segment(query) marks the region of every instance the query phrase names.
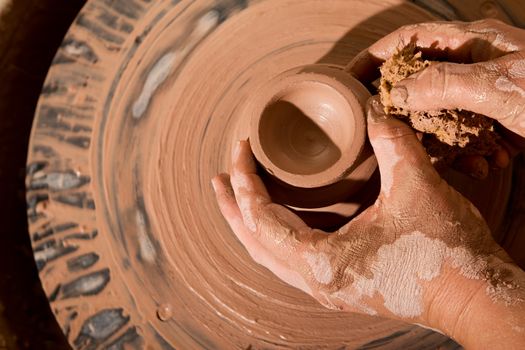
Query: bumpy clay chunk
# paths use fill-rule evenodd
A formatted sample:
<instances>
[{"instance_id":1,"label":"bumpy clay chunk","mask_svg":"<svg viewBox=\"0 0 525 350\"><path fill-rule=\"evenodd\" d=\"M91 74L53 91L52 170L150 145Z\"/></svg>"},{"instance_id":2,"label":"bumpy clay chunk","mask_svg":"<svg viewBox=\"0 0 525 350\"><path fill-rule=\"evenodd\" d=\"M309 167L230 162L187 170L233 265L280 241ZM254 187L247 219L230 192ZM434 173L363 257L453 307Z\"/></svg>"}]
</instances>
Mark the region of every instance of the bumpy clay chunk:
<instances>
[{"instance_id":1,"label":"bumpy clay chunk","mask_svg":"<svg viewBox=\"0 0 525 350\"><path fill-rule=\"evenodd\" d=\"M414 129L423 133L423 143L433 161L447 164L451 164L458 156L477 155L487 156L492 154L496 149L498 136L494 131L493 120L485 116L464 110L445 110L418 112L410 112L393 106L390 96L390 91L395 84L409 76L420 71L433 63L422 58L421 52L417 51L415 45L410 45L400 50L381 66L381 78L379 90L382 102L385 107L385 112L396 117L407 120Z\"/></svg>"}]
</instances>

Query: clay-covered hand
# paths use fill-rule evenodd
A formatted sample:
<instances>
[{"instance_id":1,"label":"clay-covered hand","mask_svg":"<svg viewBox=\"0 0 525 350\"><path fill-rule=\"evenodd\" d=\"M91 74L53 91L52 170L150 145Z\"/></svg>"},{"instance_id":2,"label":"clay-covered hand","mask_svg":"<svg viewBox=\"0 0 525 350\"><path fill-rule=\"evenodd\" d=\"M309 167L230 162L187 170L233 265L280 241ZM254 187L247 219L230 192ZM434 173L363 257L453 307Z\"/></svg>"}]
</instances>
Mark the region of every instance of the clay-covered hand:
<instances>
[{"instance_id":1,"label":"clay-covered hand","mask_svg":"<svg viewBox=\"0 0 525 350\"><path fill-rule=\"evenodd\" d=\"M309 227L298 217L283 206L273 203L256 171L256 166L248 141L240 142L234 150L231 177L222 174L212 181L221 211L238 238L256 262L266 267L281 279L311 295L326 307L395 318L415 322L440 329L452 336L460 327L459 322L469 321L468 312L471 297L498 271L492 266L508 263L509 259L491 237L489 229L477 209L443 180L432 166L428 156L411 128L399 120L386 117L378 99L374 97L368 103L368 133L378 161L381 177L381 191L376 203L336 232L330 234Z\"/></svg>"},{"instance_id":2,"label":"clay-covered hand","mask_svg":"<svg viewBox=\"0 0 525 350\"><path fill-rule=\"evenodd\" d=\"M434 64L402 81L395 86L391 92L392 102L398 107L414 111L423 111L443 109L463 109L485 115L496 120L508 130L503 130L502 148L489 159L494 166L504 167L509 163L509 158L525 148L525 78L525 30L514 27L492 19L473 22L442 22L424 23L405 26L381 39L356 57L346 68L363 82L370 82L377 77L379 65L394 54L399 49L413 42L427 56L437 58L445 62Z\"/></svg>"}]
</instances>

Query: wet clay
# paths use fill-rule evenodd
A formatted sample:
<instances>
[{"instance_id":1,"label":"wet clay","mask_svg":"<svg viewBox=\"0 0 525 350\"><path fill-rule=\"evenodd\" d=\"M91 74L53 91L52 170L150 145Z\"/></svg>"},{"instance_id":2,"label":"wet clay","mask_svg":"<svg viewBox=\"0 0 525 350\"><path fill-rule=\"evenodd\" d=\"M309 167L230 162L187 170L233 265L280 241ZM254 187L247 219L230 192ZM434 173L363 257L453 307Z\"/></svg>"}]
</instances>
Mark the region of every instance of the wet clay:
<instances>
[{"instance_id":1,"label":"wet clay","mask_svg":"<svg viewBox=\"0 0 525 350\"><path fill-rule=\"evenodd\" d=\"M366 125L364 107L370 94L362 84L339 67L318 64L299 67L285 72L270 80L248 97L243 113L250 117L250 143L254 153L264 170L262 174L275 202L286 205L302 216L307 223L314 227L335 227L349 220L363 204L377 193L374 181L369 181L376 168L376 164L371 147L366 140ZM347 205L347 201L355 201L357 205ZM358 195L360 191L368 196Z\"/></svg>"},{"instance_id":2,"label":"wet clay","mask_svg":"<svg viewBox=\"0 0 525 350\"><path fill-rule=\"evenodd\" d=\"M252 117L250 139L254 154L269 172L280 180L296 187L310 188L326 186L337 182L357 168L359 164L355 164L365 149L366 129L364 106L370 94L365 87L341 68L322 65L312 65L294 69L286 72L271 80L249 97L246 113ZM360 176L365 182L375 169L373 165L366 170L367 174Z\"/></svg>"},{"instance_id":3,"label":"wet clay","mask_svg":"<svg viewBox=\"0 0 525 350\"><path fill-rule=\"evenodd\" d=\"M255 348L357 348L368 343L395 348L431 348L452 344L446 337L412 325L363 315L327 310L306 294L279 281L272 273L255 263L231 231L216 205L210 180L215 174L229 172L234 141L250 137L250 118L241 110L251 95L272 78L297 67L319 63L344 67L360 51L401 25L438 18L411 3L399 0L371 1L344 0L186 1L119 1L90 0L77 19L54 60L40 100L31 140L27 174L28 218L34 252L42 283L54 312L70 343L77 348L206 348L210 349ZM502 222L514 222L505 216L506 204L510 203L512 168L477 184L453 173L448 180L475 202L499 238L512 249L521 236L500 228ZM309 191L324 191L327 186L304 191L289 204L305 210L331 206L332 194L327 195L326 204L320 204ZM337 198L337 203L358 208L362 202ZM312 264L323 264L323 257L309 257ZM328 274L318 271L318 279L329 279ZM514 252L519 256L523 251L518 244Z\"/></svg>"},{"instance_id":4,"label":"wet clay","mask_svg":"<svg viewBox=\"0 0 525 350\"><path fill-rule=\"evenodd\" d=\"M410 112L394 106L391 101L390 92L392 88L398 82L422 70L433 63L422 58L422 53L413 45L409 45L400 49L388 60L381 67L381 77L379 91L386 113L405 120L416 130L424 134L422 141L434 163L443 163L450 166L458 156L469 156L474 155L489 156L497 150L498 145L496 141L499 137L494 130L493 120L485 116L464 110L447 110L416 112Z\"/></svg>"}]
</instances>

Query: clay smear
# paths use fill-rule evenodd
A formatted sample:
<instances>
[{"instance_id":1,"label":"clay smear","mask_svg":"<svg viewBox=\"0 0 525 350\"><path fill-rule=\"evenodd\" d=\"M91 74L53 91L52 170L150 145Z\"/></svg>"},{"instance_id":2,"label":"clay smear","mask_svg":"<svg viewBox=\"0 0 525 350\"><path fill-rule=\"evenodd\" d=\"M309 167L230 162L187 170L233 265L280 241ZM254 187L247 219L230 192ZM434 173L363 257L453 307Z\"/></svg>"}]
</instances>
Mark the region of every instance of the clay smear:
<instances>
[{"instance_id":1,"label":"clay smear","mask_svg":"<svg viewBox=\"0 0 525 350\"><path fill-rule=\"evenodd\" d=\"M506 77L504 76L500 76L496 81L496 88L501 91L505 92L514 93L518 93L521 97L525 97L525 90L522 88L518 86Z\"/></svg>"},{"instance_id":2,"label":"clay smear","mask_svg":"<svg viewBox=\"0 0 525 350\"><path fill-rule=\"evenodd\" d=\"M249 230L253 232L257 232L257 223L254 217L257 215L256 208L252 207L252 202L241 197L242 198L239 203L239 208L243 214L244 223ZM238 183L240 191L247 191L248 186L247 183L248 179L245 178L244 175L235 174L232 178L232 182ZM234 152L238 152L239 148L240 147L236 147ZM234 155L234 158L237 158L237 155Z\"/></svg>"},{"instance_id":3,"label":"clay smear","mask_svg":"<svg viewBox=\"0 0 525 350\"><path fill-rule=\"evenodd\" d=\"M525 78L525 60L521 59L519 59L514 62L509 69L508 72L510 78L518 79L522 79Z\"/></svg>"},{"instance_id":4,"label":"clay smear","mask_svg":"<svg viewBox=\"0 0 525 350\"><path fill-rule=\"evenodd\" d=\"M337 292L333 296L361 309L366 309L362 302L363 297L372 297L378 292L384 299L384 306L395 315L404 318L413 318L419 316L423 313L423 291L422 282L432 280L440 275L443 265L447 262L454 268L458 268L463 276L469 279L487 279L486 272L488 265L487 260L473 255L463 247L450 248L441 240L428 238L418 230L410 234L402 236L391 244L380 247L374 259L370 265L370 270L374 272L372 278L365 277L357 273L350 268L347 272L355 279L350 291ZM510 302L507 285L502 282L495 282L499 289L494 291L486 290L495 300L504 300ZM345 294L354 296L350 298L341 298Z\"/></svg>"},{"instance_id":5,"label":"clay smear","mask_svg":"<svg viewBox=\"0 0 525 350\"><path fill-rule=\"evenodd\" d=\"M486 27L488 28L480 28L472 31L473 33L486 34L490 34L494 35L493 38L492 45L506 52L518 51L519 47L510 41L505 38L505 35L501 34L501 30L494 28Z\"/></svg>"},{"instance_id":6,"label":"clay smear","mask_svg":"<svg viewBox=\"0 0 525 350\"><path fill-rule=\"evenodd\" d=\"M152 97L158 88L162 85L172 72L175 65L193 49L205 35L209 33L217 24L219 20L219 14L215 11L210 11L199 20L194 30L189 37L188 44L177 51L167 53L158 60L147 77L142 90L138 98L133 106L132 113L133 117L138 119L143 116L147 109Z\"/></svg>"},{"instance_id":7,"label":"clay smear","mask_svg":"<svg viewBox=\"0 0 525 350\"><path fill-rule=\"evenodd\" d=\"M505 49L503 50L507 52L518 51L519 47L515 45L507 40L506 40L502 34L498 33L495 38L493 42L493 45L499 48Z\"/></svg>"},{"instance_id":8,"label":"clay smear","mask_svg":"<svg viewBox=\"0 0 525 350\"><path fill-rule=\"evenodd\" d=\"M402 160L402 156L397 153L394 147L392 147L391 140L383 139L376 139L374 142L376 148L382 150L383 154L388 155L388 157L385 157L385 161L381 165L381 169L382 174L392 174L387 176L382 176L382 185L381 190L387 197L390 196L394 180L394 170L397 164Z\"/></svg>"},{"instance_id":9,"label":"clay smear","mask_svg":"<svg viewBox=\"0 0 525 350\"><path fill-rule=\"evenodd\" d=\"M320 283L325 284L329 284L333 278L333 274L328 255L324 253L315 253L305 252L303 255L309 265L316 280Z\"/></svg>"}]
</instances>

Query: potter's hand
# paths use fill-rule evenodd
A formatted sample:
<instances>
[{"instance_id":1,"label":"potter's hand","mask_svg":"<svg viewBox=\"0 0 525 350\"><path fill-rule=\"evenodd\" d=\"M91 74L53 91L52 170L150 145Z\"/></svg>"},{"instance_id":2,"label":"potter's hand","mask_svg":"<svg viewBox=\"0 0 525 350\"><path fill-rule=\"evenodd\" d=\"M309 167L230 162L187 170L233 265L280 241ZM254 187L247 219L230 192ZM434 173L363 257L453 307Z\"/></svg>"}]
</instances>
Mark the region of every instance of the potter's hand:
<instances>
[{"instance_id":1,"label":"potter's hand","mask_svg":"<svg viewBox=\"0 0 525 350\"><path fill-rule=\"evenodd\" d=\"M288 209L272 202L262 181L256 173L256 166L248 142L240 142L234 152L231 179L226 174L213 178L213 184L221 211L240 241L255 261L266 267L281 279L311 295L326 307L400 319L437 328L468 346L480 345L476 341L485 341L487 346L496 345L478 331L487 318L479 320L480 308L499 312L505 308L505 300L515 301L519 289L516 280L523 274L492 239L487 225L475 207L445 182L433 168L426 153L411 128L399 120L388 118L383 114L383 109L376 97L371 99L368 106L369 138L376 154L381 175L381 192L375 204L335 233L329 234L309 227ZM510 332L507 325L491 325L504 338L525 342L525 333ZM512 307L521 312L521 316L512 315L503 321L521 328L525 320L525 309L522 301ZM487 291L493 285L498 286L493 301Z\"/></svg>"},{"instance_id":2,"label":"potter's hand","mask_svg":"<svg viewBox=\"0 0 525 350\"><path fill-rule=\"evenodd\" d=\"M412 42L426 54L449 62L436 63L397 84L391 92L392 102L397 106L408 110L419 111L442 109L463 109L482 114L492 118L508 129L503 131L502 148L492 156L492 164L498 167L506 167L509 158L525 148L525 108L525 30L513 27L496 20L489 19L471 23L455 22L443 22L427 23L405 26L381 39L359 55L349 64L348 69L362 81L369 82L376 78L379 73L378 66L401 48ZM465 64L451 62L470 63Z\"/></svg>"}]
</instances>

